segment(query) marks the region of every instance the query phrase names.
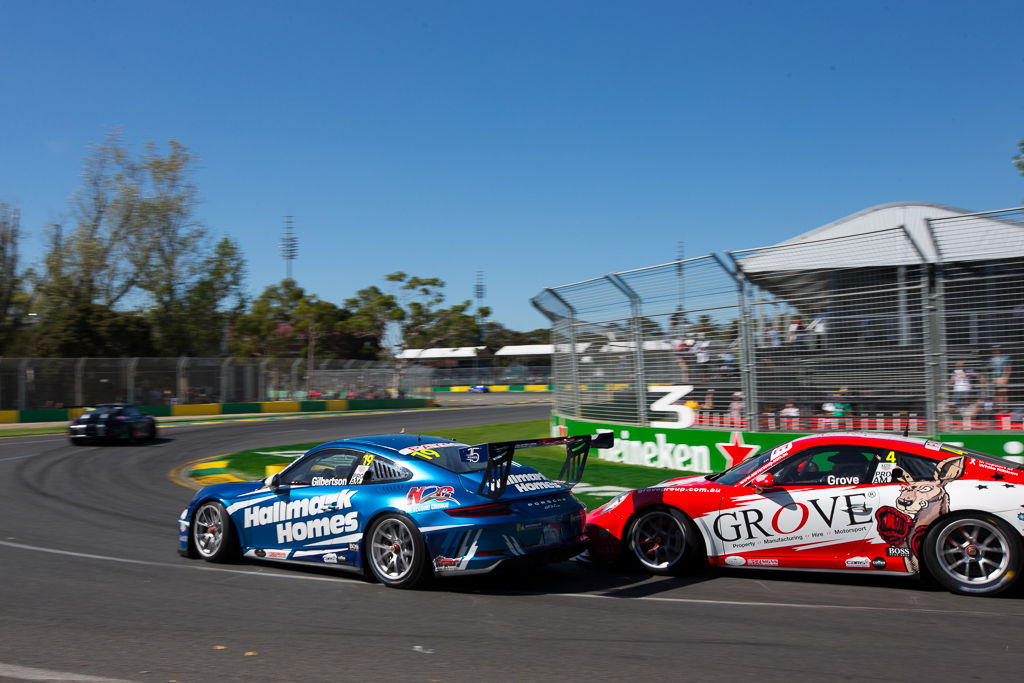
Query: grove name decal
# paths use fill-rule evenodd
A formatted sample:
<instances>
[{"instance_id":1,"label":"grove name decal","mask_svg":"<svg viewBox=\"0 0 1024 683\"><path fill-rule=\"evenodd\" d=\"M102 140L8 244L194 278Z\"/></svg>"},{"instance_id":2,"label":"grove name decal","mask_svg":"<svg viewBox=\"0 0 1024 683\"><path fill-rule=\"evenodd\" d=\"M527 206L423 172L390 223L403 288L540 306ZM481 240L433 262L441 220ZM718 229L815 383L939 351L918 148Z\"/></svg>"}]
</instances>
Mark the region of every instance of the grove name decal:
<instances>
[{"instance_id":1,"label":"grove name decal","mask_svg":"<svg viewBox=\"0 0 1024 683\"><path fill-rule=\"evenodd\" d=\"M750 508L720 513L712 522L712 531L722 542L733 543L741 540L760 541L778 536L789 537L800 532L811 518L812 510L816 519L820 518L833 533L853 532L855 528L870 524L872 519L865 506L865 493L855 493L823 499L809 499L807 504L795 502L779 507L769 520L760 509ZM839 509L843 514L837 522L844 523L846 528L834 528ZM810 537L822 537L823 533L811 532ZM845 503L842 507L838 506L840 499ZM788 538L779 540L803 540ZM819 504L822 500L831 502Z\"/></svg>"},{"instance_id":2,"label":"grove name decal","mask_svg":"<svg viewBox=\"0 0 1024 683\"><path fill-rule=\"evenodd\" d=\"M347 489L340 492L288 501L277 501L271 505L245 508L244 513L243 524L246 529L276 523L277 544L288 543L326 536L352 532L358 529L358 515L356 511L301 521L291 521L307 517L319 515L336 510L343 510L352 506L351 499L357 491Z\"/></svg>"}]
</instances>

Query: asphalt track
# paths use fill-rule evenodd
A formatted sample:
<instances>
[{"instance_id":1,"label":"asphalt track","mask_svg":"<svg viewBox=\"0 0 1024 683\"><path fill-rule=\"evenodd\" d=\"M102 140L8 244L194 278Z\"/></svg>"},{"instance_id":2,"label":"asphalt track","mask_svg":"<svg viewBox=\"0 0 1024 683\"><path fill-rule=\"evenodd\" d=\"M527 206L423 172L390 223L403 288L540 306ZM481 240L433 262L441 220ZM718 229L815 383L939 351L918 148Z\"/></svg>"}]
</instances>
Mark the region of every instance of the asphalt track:
<instances>
[{"instance_id":1,"label":"asphalt track","mask_svg":"<svg viewBox=\"0 0 1024 683\"><path fill-rule=\"evenodd\" d=\"M218 567L176 555L176 517L193 493L168 477L173 468L194 459L252 448L395 430L430 432L438 428L542 418L549 409L542 397L487 396L457 399L465 408L391 414L177 426L165 429L159 443L134 447L71 447L62 436L0 438L0 680L109 681L555 681L670 680L674 681L799 680L937 681L1016 680L1021 674L1024 602L1018 595L988 599L960 597L911 581L880 577L758 571L707 572L682 578L651 578L628 568L595 569L568 562L528 573L445 581L423 591L396 591L346 575L252 563Z\"/></svg>"}]
</instances>

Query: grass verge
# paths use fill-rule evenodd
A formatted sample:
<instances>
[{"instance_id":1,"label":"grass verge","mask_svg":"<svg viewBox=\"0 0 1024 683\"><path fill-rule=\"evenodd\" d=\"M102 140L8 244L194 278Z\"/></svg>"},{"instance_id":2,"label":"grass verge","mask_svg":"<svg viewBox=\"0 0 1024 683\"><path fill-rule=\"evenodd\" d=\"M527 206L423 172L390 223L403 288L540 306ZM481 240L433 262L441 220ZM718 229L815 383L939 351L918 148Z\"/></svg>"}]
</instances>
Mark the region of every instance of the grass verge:
<instances>
[{"instance_id":1,"label":"grass verge","mask_svg":"<svg viewBox=\"0 0 1024 683\"><path fill-rule=\"evenodd\" d=\"M590 486L581 488L576 493L588 508L593 509L614 496L614 492L585 492L590 487L622 487L628 489L650 486L668 478L693 473L683 471L659 469L601 461L593 451L588 459L582 482ZM264 478L266 466L286 464L295 457L321 442L272 446L249 450L215 458L216 467L195 466L188 474L193 477L226 476L247 480ZM547 420L530 421L482 426L430 430L432 434L448 439L471 444L489 442L539 438L548 436L549 424ZM549 478L557 477L565 457L565 450L560 447L545 447L520 451L515 457L516 461L535 468ZM291 452L291 456L273 455L280 452Z\"/></svg>"}]
</instances>

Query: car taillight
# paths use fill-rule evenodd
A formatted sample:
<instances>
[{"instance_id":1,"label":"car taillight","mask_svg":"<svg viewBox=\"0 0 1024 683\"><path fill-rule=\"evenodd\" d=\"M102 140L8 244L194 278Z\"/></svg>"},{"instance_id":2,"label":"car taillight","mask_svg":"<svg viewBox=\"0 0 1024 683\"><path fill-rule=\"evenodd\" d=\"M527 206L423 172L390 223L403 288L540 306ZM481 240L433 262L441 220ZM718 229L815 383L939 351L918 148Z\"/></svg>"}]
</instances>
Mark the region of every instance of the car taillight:
<instances>
[{"instance_id":1,"label":"car taillight","mask_svg":"<svg viewBox=\"0 0 1024 683\"><path fill-rule=\"evenodd\" d=\"M483 517L507 515L514 513L508 503L495 503L484 505L449 509L445 509L444 512L451 516L458 517Z\"/></svg>"},{"instance_id":2,"label":"car taillight","mask_svg":"<svg viewBox=\"0 0 1024 683\"><path fill-rule=\"evenodd\" d=\"M116 416L115 419L119 421L125 421L129 419L125 416Z\"/></svg>"}]
</instances>

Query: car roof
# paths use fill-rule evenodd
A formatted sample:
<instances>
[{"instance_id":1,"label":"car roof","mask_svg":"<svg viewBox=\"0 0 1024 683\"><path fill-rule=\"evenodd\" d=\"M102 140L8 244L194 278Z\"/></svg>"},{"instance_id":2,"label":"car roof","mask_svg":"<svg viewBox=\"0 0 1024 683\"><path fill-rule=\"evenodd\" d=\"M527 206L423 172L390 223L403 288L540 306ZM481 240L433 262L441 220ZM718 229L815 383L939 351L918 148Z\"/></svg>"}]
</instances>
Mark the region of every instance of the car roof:
<instances>
[{"instance_id":1,"label":"car roof","mask_svg":"<svg viewBox=\"0 0 1024 683\"><path fill-rule=\"evenodd\" d=\"M875 441L876 442L896 442L910 445L923 446L931 440L919 437L915 437L892 434L884 434L868 432L840 431L807 435L794 440L794 442L804 446L816 441L829 441L846 439Z\"/></svg>"},{"instance_id":2,"label":"car roof","mask_svg":"<svg viewBox=\"0 0 1024 683\"><path fill-rule=\"evenodd\" d=\"M395 451L400 451L406 448L419 445L455 442L451 439L433 435L411 434L397 433L399 434L387 434L363 436L336 440L322 444L319 448L346 446L350 447L367 446L383 448Z\"/></svg>"}]
</instances>

